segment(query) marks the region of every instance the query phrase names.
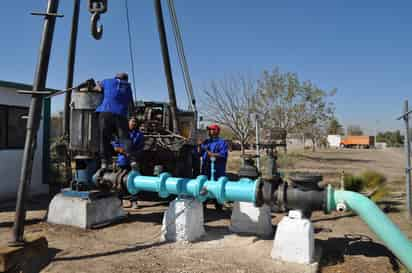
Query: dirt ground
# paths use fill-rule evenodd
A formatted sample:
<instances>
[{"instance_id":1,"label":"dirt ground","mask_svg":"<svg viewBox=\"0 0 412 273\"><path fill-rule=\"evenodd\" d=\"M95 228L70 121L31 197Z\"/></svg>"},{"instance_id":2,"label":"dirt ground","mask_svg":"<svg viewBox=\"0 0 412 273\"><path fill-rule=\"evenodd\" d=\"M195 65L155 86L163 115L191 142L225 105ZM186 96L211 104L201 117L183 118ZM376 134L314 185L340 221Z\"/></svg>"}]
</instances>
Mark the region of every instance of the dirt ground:
<instances>
[{"instance_id":1,"label":"dirt ground","mask_svg":"<svg viewBox=\"0 0 412 273\"><path fill-rule=\"evenodd\" d=\"M224 212L217 212L210 204L205 211L205 222L207 235L198 242L189 244L159 242L162 217L167 204L163 202L141 202L141 208L136 210L128 210L129 216L123 221L101 229L85 230L48 224L43 221L48 203L46 199L32 199L29 205L30 209L27 216L26 235L45 235L49 243L51 261L43 267L42 272L68 273L73 272L83 273L90 272L150 272L193 273L232 272L237 273L260 272L299 272L299 267L290 266L287 270L282 270L271 260L270 255L273 241L252 236L236 235L228 231L230 220L230 208L225 208ZM382 244L359 218L349 213L325 215L320 212L312 216L316 234L316 244L322 248L323 255L320 264L320 272L406 272L387 248ZM325 175L325 179L335 183L341 171L357 173L367 169L377 170L386 174L393 193L385 200L392 203L389 215L411 239L412 237L412 224L405 221L403 209L403 154L401 150L331 150L312 153L294 154L295 160L290 170L302 170L320 172ZM0 246L8 242L14 217L14 205L3 203L0 207ZM273 214L274 229L283 214ZM239 156L234 152L232 158Z\"/></svg>"}]
</instances>

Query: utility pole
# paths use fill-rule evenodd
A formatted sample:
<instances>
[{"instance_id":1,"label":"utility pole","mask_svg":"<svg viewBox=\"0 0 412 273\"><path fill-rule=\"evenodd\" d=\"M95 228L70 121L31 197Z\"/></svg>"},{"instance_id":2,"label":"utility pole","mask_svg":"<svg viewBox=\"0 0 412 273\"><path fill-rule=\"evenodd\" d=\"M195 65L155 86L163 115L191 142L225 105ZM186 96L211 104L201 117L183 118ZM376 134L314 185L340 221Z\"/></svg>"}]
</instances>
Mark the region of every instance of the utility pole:
<instances>
[{"instance_id":1,"label":"utility pole","mask_svg":"<svg viewBox=\"0 0 412 273\"><path fill-rule=\"evenodd\" d=\"M80 6L80 0L74 0L74 4L72 20L69 51L68 54L67 75L66 80L66 89L67 91L65 95L64 108L63 134L67 139L69 143L70 129L70 111L71 93L72 93L71 89L73 86L74 73L76 52L77 38L79 20Z\"/></svg>"},{"instance_id":2,"label":"utility pole","mask_svg":"<svg viewBox=\"0 0 412 273\"><path fill-rule=\"evenodd\" d=\"M40 124L44 92L40 92L45 90L49 63L51 49L55 25L56 17L62 17L57 14L59 0L49 0L46 13L31 13L34 15L44 16L43 34L42 35L37 65L33 84L32 95L29 111L27 126L20 181L17 198L15 219L12 232L13 234L13 240L9 245L20 245L24 244L24 240L23 236L24 232L24 224L26 213L25 203L27 195L27 191L30 183L33 164L33 160L36 148L37 138L37 132Z\"/></svg>"},{"instance_id":3,"label":"utility pole","mask_svg":"<svg viewBox=\"0 0 412 273\"><path fill-rule=\"evenodd\" d=\"M409 120L409 113L408 100L405 100L404 105L404 114L405 112L404 118L406 131L405 132L405 141L404 145L405 145L406 167L406 197L407 207L408 219L412 221L412 214L411 193L411 158L410 160L411 155L410 142Z\"/></svg>"},{"instance_id":4,"label":"utility pole","mask_svg":"<svg viewBox=\"0 0 412 273\"><path fill-rule=\"evenodd\" d=\"M404 105L404 114L398 118L397 117L398 120L403 119L405 123L405 134L404 145L406 161L405 175L406 179L406 198L407 212L407 216L409 220L412 220L412 211L411 188L411 158L410 160L411 155L410 140L409 115L412 111L409 108L408 104L408 100L405 100Z\"/></svg>"}]
</instances>

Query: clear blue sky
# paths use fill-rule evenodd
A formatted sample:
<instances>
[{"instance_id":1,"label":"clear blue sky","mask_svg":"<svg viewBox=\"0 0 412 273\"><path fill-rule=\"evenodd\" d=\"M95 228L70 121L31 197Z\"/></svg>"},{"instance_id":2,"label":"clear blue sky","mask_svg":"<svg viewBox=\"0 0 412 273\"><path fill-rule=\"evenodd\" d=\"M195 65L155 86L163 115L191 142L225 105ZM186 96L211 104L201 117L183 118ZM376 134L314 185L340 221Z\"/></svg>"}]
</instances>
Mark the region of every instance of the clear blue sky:
<instances>
[{"instance_id":1,"label":"clear blue sky","mask_svg":"<svg viewBox=\"0 0 412 273\"><path fill-rule=\"evenodd\" d=\"M295 1L260 0L253 1L239 0L225 0L195 1L175 0L194 86L198 93L211 80L238 73L245 73L258 77L262 70L278 66L284 71L297 72L301 79L311 80L324 89L338 88L338 92L334 99L337 116L344 125L358 124L372 132L376 126L381 130L403 128L403 123L394 120L401 110L404 99L409 98L412 105L412 15L412 2L408 0L390 1L385 0ZM0 11L0 28L2 35L0 46L0 79L32 83L42 27L42 18L28 15L30 11L41 11L45 9L47 0L15 0L3 2ZM82 5L75 79L75 83L91 77L100 79L112 76L117 71L130 71L124 4L124 0L109 0L109 11L101 17L106 31L101 41L94 41L89 32L89 14L86 8L87 0L82 0ZM129 0L134 48L138 98L156 100L167 100L167 95L152 0ZM59 11L66 16L57 23L47 86L64 89L65 83L67 53L73 0L61 0ZM171 35L169 34L174 72L180 106L186 107L187 103ZM62 109L62 97L53 101L53 111ZM163 6L167 17L166 1Z\"/></svg>"}]
</instances>

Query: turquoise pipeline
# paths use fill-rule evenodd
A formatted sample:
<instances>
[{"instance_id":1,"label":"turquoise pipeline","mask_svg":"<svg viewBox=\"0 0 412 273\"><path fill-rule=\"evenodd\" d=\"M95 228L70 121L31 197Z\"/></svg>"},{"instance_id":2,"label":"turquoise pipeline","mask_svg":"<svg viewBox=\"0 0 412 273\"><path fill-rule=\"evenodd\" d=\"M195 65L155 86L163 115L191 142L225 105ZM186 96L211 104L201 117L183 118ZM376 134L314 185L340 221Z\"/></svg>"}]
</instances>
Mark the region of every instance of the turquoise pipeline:
<instances>
[{"instance_id":1,"label":"turquoise pipeline","mask_svg":"<svg viewBox=\"0 0 412 273\"><path fill-rule=\"evenodd\" d=\"M358 214L361 218L370 228L399 259L408 269L412 272L412 244L407 237L400 230L378 207L373 201L358 193L334 189L329 185L326 189L318 186L322 178L318 176L305 176L290 178L291 183L286 183L277 175L273 175L264 179L260 177L244 177L237 180L231 180L227 177L221 177L215 180L212 175L210 179L202 175L195 178L184 178L174 177L165 172L155 176L144 176L135 170L128 172L112 173L107 171L96 174L94 180L97 185L103 185L118 189L122 187L131 194L136 194L140 192L156 192L162 198L173 196L184 198L193 198L203 203L208 199L215 199L220 203L231 201L249 202L259 207L265 204L269 206L276 206L285 210L301 210L304 215L310 216L313 211L323 211L327 213L334 211L344 212L350 210Z\"/></svg>"}]
</instances>

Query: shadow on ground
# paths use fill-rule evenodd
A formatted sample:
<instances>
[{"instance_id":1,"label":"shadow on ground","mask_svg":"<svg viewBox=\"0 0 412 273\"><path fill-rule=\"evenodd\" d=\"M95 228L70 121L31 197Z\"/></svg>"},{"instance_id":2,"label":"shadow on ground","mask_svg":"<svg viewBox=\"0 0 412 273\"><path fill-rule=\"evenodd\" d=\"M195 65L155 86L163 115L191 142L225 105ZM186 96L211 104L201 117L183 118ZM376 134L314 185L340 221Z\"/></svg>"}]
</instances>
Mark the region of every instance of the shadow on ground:
<instances>
[{"instance_id":1,"label":"shadow on ground","mask_svg":"<svg viewBox=\"0 0 412 273\"><path fill-rule=\"evenodd\" d=\"M137 209L136 213L131 214L131 213L125 218L118 223L119 224L137 222L143 222L154 223L159 225L163 223L162 222L164 212L151 212L147 213L143 212L138 212L138 210Z\"/></svg>"},{"instance_id":2,"label":"shadow on ground","mask_svg":"<svg viewBox=\"0 0 412 273\"><path fill-rule=\"evenodd\" d=\"M227 209L223 210L220 210L213 208L213 205L210 205L204 208L204 223L217 221L225 219L230 219L231 215L231 211Z\"/></svg>"},{"instance_id":3,"label":"shadow on ground","mask_svg":"<svg viewBox=\"0 0 412 273\"><path fill-rule=\"evenodd\" d=\"M52 198L47 195L42 195L38 196L34 196L30 198L30 199L26 201L26 207L28 211L48 210L47 209L51 199ZM16 207L16 200L6 200L0 202L0 213L3 212L14 212Z\"/></svg>"},{"instance_id":4,"label":"shadow on ground","mask_svg":"<svg viewBox=\"0 0 412 273\"><path fill-rule=\"evenodd\" d=\"M349 218L357 216L355 213L353 213L349 212L351 213L340 214L332 216L328 216L316 217L315 219L311 219L312 223L314 223L326 221L332 221L337 220L343 218Z\"/></svg>"},{"instance_id":5,"label":"shadow on ground","mask_svg":"<svg viewBox=\"0 0 412 273\"><path fill-rule=\"evenodd\" d=\"M374 242L370 237L364 235L352 234L348 234L341 238L330 238L326 240L316 240L322 247L322 258L320 262L320 266L327 266L339 264L344 262L346 256L354 256L377 257L387 257L391 263L392 269L396 272L398 272L400 267L399 266L397 259L387 247L379 243Z\"/></svg>"},{"instance_id":6,"label":"shadow on ground","mask_svg":"<svg viewBox=\"0 0 412 273\"><path fill-rule=\"evenodd\" d=\"M83 260L96 258L110 256L134 252L141 250L166 244L168 242L155 242L155 243L139 245L131 245L127 247L121 249L110 251L109 251L98 253L83 255L74 256L60 257L54 258L53 261L68 261Z\"/></svg>"},{"instance_id":7,"label":"shadow on ground","mask_svg":"<svg viewBox=\"0 0 412 273\"><path fill-rule=\"evenodd\" d=\"M383 201L379 201L375 203L386 213L398 213L402 210L400 208L405 205L404 204L404 203L397 201L390 201L387 200Z\"/></svg>"},{"instance_id":8,"label":"shadow on ground","mask_svg":"<svg viewBox=\"0 0 412 273\"><path fill-rule=\"evenodd\" d=\"M60 249L52 248L48 248L46 253L35 255L35 257L28 257L30 258L25 257L25 259L21 259L17 265L13 268L8 270L7 273L37 273L41 272L44 268L50 264L50 263L54 258L61 250Z\"/></svg>"}]
</instances>

